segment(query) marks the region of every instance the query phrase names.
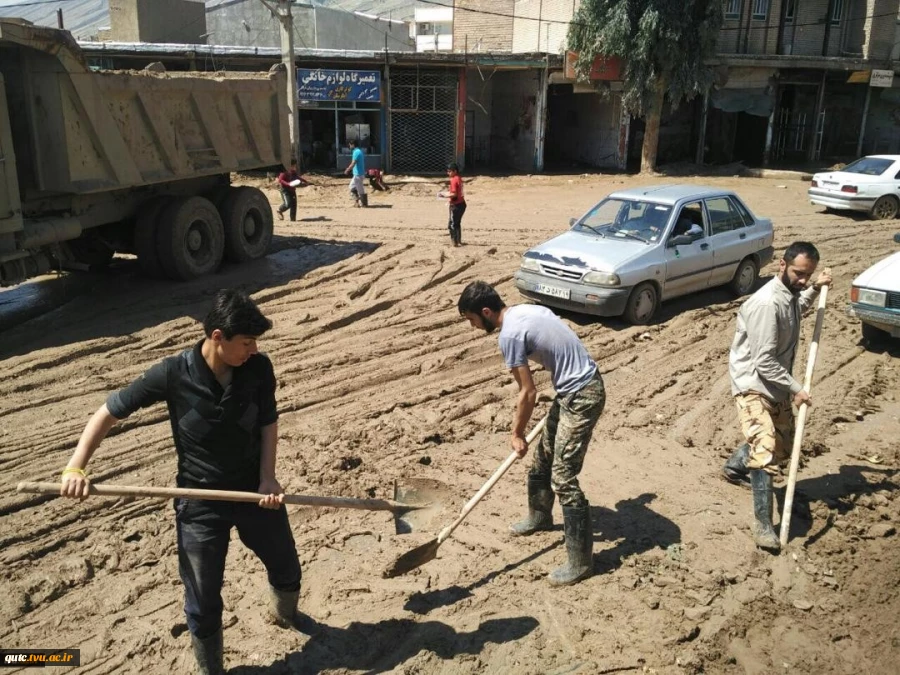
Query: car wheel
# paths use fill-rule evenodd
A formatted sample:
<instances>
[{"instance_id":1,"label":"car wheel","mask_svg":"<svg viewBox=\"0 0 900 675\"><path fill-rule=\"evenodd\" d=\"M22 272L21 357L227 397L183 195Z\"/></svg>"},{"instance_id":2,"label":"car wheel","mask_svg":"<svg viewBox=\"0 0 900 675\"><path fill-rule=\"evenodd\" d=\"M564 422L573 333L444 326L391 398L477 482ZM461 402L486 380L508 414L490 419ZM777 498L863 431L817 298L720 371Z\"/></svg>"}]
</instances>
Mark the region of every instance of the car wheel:
<instances>
[{"instance_id":1,"label":"car wheel","mask_svg":"<svg viewBox=\"0 0 900 675\"><path fill-rule=\"evenodd\" d=\"M887 339L889 334L885 331L867 323L861 323L862 333L862 337L865 342L877 344Z\"/></svg>"},{"instance_id":2,"label":"car wheel","mask_svg":"<svg viewBox=\"0 0 900 675\"><path fill-rule=\"evenodd\" d=\"M628 299L623 316L630 323L634 325L645 325L649 323L656 311L658 304L658 293L656 288L651 282L644 282L634 288Z\"/></svg>"},{"instance_id":3,"label":"car wheel","mask_svg":"<svg viewBox=\"0 0 900 675\"><path fill-rule=\"evenodd\" d=\"M752 258L745 258L739 265L732 280L729 283L729 290L738 297L746 295L752 291L758 280L758 268L755 262Z\"/></svg>"},{"instance_id":4,"label":"car wheel","mask_svg":"<svg viewBox=\"0 0 900 675\"><path fill-rule=\"evenodd\" d=\"M874 219L881 220L893 219L897 217L898 211L900 211L900 201L895 197L891 195L885 195L876 200L871 211L871 215Z\"/></svg>"}]
</instances>

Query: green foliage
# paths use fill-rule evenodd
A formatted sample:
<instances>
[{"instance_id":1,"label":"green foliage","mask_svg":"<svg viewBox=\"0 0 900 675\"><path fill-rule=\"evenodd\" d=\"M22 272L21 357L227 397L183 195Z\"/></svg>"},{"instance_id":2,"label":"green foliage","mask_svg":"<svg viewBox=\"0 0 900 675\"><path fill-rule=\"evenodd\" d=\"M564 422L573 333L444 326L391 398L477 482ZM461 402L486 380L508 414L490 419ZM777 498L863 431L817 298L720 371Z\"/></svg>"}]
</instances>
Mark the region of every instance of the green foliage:
<instances>
[{"instance_id":1,"label":"green foliage","mask_svg":"<svg viewBox=\"0 0 900 675\"><path fill-rule=\"evenodd\" d=\"M712 71L704 62L715 53L716 42L723 18L722 0L582 0L570 26L568 37L569 48L579 54L575 69L580 79L586 79L592 62L597 55L620 57L625 64L623 75L624 80L623 103L629 113L641 117L649 110L657 87L662 86L672 107L703 92L712 82Z\"/></svg>"}]
</instances>

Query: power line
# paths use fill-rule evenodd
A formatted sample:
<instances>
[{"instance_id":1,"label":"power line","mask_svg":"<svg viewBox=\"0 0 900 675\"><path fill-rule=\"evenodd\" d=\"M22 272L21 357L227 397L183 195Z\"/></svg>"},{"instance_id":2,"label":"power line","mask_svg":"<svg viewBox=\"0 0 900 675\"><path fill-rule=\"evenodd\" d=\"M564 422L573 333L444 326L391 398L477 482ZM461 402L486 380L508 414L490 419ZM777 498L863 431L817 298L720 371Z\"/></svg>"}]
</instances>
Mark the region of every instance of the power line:
<instances>
[{"instance_id":1,"label":"power line","mask_svg":"<svg viewBox=\"0 0 900 675\"><path fill-rule=\"evenodd\" d=\"M32 0L28 2L14 2L10 4L0 4L0 9L16 9L22 7L26 7L56 4L62 4L66 2L72 2L77 0Z\"/></svg>"}]
</instances>

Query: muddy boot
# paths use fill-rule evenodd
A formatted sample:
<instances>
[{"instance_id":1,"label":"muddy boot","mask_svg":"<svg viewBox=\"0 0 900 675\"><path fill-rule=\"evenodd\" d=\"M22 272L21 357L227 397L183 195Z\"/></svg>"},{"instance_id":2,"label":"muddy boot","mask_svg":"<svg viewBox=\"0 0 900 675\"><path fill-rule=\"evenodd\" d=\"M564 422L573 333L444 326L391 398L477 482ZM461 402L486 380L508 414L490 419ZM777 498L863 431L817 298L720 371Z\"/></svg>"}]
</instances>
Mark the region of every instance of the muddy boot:
<instances>
[{"instance_id":1,"label":"muddy boot","mask_svg":"<svg viewBox=\"0 0 900 675\"><path fill-rule=\"evenodd\" d=\"M361 206L364 207L368 207L368 194L364 194L359 197Z\"/></svg>"},{"instance_id":2,"label":"muddy boot","mask_svg":"<svg viewBox=\"0 0 900 675\"><path fill-rule=\"evenodd\" d=\"M740 486L750 487L749 469L746 467L749 459L750 445L745 443L738 447L726 462L722 470L723 476L727 481Z\"/></svg>"},{"instance_id":3,"label":"muddy boot","mask_svg":"<svg viewBox=\"0 0 900 675\"><path fill-rule=\"evenodd\" d=\"M307 615L297 610L300 592L299 590L291 592L280 591L270 586L270 600L269 615L273 623L283 628L294 629L311 636L318 625L316 621Z\"/></svg>"},{"instance_id":4,"label":"muddy boot","mask_svg":"<svg viewBox=\"0 0 900 675\"><path fill-rule=\"evenodd\" d=\"M593 561L592 557L593 539L589 505L586 501L584 506L574 507L563 506L565 540L568 562L548 575L549 583L553 586L571 585L590 576L593 570Z\"/></svg>"},{"instance_id":5,"label":"muddy boot","mask_svg":"<svg viewBox=\"0 0 900 675\"><path fill-rule=\"evenodd\" d=\"M758 548L773 552L781 551L779 538L773 526L773 489L772 476L763 470L752 470L749 472L752 486L755 521L754 528L754 539Z\"/></svg>"},{"instance_id":6,"label":"muddy boot","mask_svg":"<svg viewBox=\"0 0 900 675\"><path fill-rule=\"evenodd\" d=\"M297 617L297 608L299 600L300 591L281 591L270 586L270 601L269 614L273 621L278 625L285 628L291 628L295 627L295 621Z\"/></svg>"},{"instance_id":7,"label":"muddy boot","mask_svg":"<svg viewBox=\"0 0 900 675\"><path fill-rule=\"evenodd\" d=\"M192 647L198 666L198 672L202 675L220 675L224 674L223 659L223 633L221 627L217 632L212 635L202 639L191 634Z\"/></svg>"},{"instance_id":8,"label":"muddy boot","mask_svg":"<svg viewBox=\"0 0 900 675\"><path fill-rule=\"evenodd\" d=\"M510 526L511 533L516 536L524 536L532 534L537 531L549 530L553 527L552 510L555 496L549 486L549 479L529 474L528 479L528 514L526 518Z\"/></svg>"}]
</instances>

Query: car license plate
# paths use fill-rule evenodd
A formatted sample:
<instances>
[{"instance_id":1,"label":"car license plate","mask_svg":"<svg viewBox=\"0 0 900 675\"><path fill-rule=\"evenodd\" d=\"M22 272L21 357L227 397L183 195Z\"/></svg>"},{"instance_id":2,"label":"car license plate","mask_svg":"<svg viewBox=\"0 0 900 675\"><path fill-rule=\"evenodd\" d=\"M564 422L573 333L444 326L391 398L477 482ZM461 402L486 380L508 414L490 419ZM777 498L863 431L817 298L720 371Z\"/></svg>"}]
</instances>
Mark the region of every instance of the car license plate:
<instances>
[{"instance_id":1,"label":"car license plate","mask_svg":"<svg viewBox=\"0 0 900 675\"><path fill-rule=\"evenodd\" d=\"M534 288L535 292L546 295L563 299L570 299L570 290L541 283L537 283Z\"/></svg>"},{"instance_id":2,"label":"car license plate","mask_svg":"<svg viewBox=\"0 0 900 675\"><path fill-rule=\"evenodd\" d=\"M835 187L839 184L836 182L824 181L823 180L822 185L826 187Z\"/></svg>"}]
</instances>

